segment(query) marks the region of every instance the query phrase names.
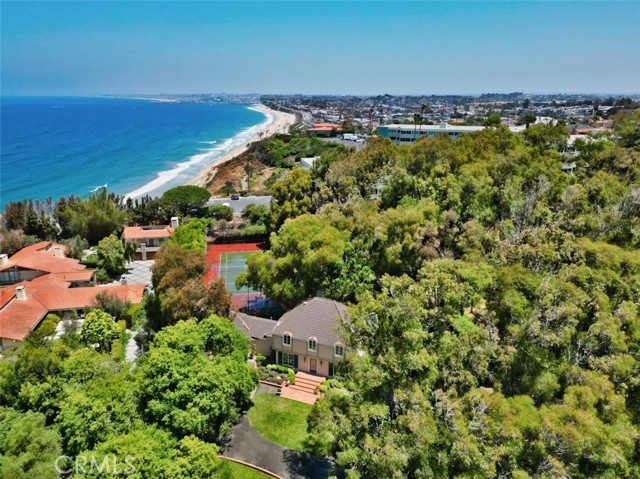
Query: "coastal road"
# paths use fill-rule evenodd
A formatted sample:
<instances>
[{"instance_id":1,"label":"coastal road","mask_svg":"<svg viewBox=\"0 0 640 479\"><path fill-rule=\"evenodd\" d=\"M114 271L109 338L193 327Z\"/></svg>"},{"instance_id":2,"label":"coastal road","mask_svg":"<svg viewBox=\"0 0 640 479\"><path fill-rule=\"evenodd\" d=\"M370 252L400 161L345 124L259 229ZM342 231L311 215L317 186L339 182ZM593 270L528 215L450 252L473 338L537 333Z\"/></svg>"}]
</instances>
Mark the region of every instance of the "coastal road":
<instances>
[{"instance_id":1,"label":"coastal road","mask_svg":"<svg viewBox=\"0 0 640 479\"><path fill-rule=\"evenodd\" d=\"M206 206L222 205L226 203L233 209L235 214L241 214L245 207L251 204L263 205L269 208L272 196L249 196L247 197L241 197L237 200L232 200L229 198L211 198L206 204Z\"/></svg>"}]
</instances>

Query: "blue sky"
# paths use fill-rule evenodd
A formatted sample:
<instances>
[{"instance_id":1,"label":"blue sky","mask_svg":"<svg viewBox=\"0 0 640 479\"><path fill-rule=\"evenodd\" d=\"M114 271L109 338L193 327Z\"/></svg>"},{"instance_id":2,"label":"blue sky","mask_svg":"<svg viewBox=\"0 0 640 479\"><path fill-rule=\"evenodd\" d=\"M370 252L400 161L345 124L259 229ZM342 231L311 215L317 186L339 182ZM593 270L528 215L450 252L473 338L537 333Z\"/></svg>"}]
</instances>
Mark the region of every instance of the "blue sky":
<instances>
[{"instance_id":1,"label":"blue sky","mask_svg":"<svg viewBox=\"0 0 640 479\"><path fill-rule=\"evenodd\" d=\"M640 2L397 2L198 2L47 2L1 2L1 94L193 93L198 92L261 93L416 94L504 92L581 92L640 93Z\"/></svg>"}]
</instances>

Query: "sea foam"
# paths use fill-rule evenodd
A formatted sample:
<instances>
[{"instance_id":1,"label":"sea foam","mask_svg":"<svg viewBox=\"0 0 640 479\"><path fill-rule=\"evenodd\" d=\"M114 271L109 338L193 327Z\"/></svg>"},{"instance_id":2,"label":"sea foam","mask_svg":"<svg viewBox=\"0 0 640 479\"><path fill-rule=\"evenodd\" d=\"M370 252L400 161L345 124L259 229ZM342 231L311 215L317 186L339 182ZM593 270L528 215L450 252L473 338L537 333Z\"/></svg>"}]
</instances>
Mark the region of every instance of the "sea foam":
<instances>
[{"instance_id":1,"label":"sea foam","mask_svg":"<svg viewBox=\"0 0 640 479\"><path fill-rule=\"evenodd\" d=\"M266 119L263 123L253 126L242 131L233 137L226 140L220 144L215 141L198 143L209 143L215 146L210 149L206 150L202 153L191 156L187 161L179 163L173 168L158 173L156 178L140 187L126 194L124 199L129 198L135 199L153 192L154 194L159 195L171 187L176 186L175 181L180 177L188 174L187 178L193 178L200 172L203 167L211 164L232 150L246 143L252 139L261 131L273 122L274 118L272 114L263 112L255 107L248 107L248 109L261 112L265 115Z\"/></svg>"}]
</instances>

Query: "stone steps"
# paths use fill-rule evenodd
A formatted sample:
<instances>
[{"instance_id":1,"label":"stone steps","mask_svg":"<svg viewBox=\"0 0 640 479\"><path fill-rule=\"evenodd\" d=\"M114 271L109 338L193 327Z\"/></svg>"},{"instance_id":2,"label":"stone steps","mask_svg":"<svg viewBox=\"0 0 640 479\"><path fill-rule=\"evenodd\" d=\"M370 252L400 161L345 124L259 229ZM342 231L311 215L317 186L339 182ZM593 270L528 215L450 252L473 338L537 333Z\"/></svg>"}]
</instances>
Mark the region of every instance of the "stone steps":
<instances>
[{"instance_id":1,"label":"stone steps","mask_svg":"<svg viewBox=\"0 0 640 479\"><path fill-rule=\"evenodd\" d=\"M317 386L324 382L325 378L308 374L299 371L296 375L296 380L295 384L290 384L288 387L294 390L305 392L311 394L315 394Z\"/></svg>"},{"instance_id":2,"label":"stone steps","mask_svg":"<svg viewBox=\"0 0 640 479\"><path fill-rule=\"evenodd\" d=\"M315 391L316 385L304 384L296 382L296 384L290 384L288 387L295 390L306 392L311 394L315 394Z\"/></svg>"}]
</instances>

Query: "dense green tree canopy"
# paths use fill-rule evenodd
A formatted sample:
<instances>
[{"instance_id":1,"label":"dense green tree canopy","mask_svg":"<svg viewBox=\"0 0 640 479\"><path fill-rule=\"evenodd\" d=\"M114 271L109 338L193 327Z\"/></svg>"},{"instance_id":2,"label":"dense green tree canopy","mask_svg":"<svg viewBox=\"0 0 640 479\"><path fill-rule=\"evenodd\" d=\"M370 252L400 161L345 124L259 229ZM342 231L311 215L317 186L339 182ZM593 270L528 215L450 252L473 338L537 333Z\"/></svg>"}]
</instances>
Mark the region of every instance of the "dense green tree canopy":
<instances>
[{"instance_id":1,"label":"dense green tree canopy","mask_svg":"<svg viewBox=\"0 0 640 479\"><path fill-rule=\"evenodd\" d=\"M250 395L257 381L256 371L247 366L245 360L249 347L242 333L228 320L215 316L210 316L199 323L194 320L182 321L159 332L149 352L144 358L139 370L141 377L141 399L146 405L145 415L149 420L169 429L179 437L191 435L210 440L225 435L239 418L240 410L249 404Z\"/></svg>"},{"instance_id":2,"label":"dense green tree canopy","mask_svg":"<svg viewBox=\"0 0 640 479\"><path fill-rule=\"evenodd\" d=\"M208 208L208 216L216 220L220 220L231 221L233 218L233 210L231 207L223 205L213 205Z\"/></svg>"},{"instance_id":3,"label":"dense green tree canopy","mask_svg":"<svg viewBox=\"0 0 640 479\"><path fill-rule=\"evenodd\" d=\"M84 343L88 345L95 345L99 351L109 351L113 340L118 337L119 331L112 316L104 311L98 309L94 309L87 314L82 326L80 335Z\"/></svg>"},{"instance_id":4,"label":"dense green tree canopy","mask_svg":"<svg viewBox=\"0 0 640 479\"><path fill-rule=\"evenodd\" d=\"M331 273L342 267L346 236L323 218L306 214L286 221L278 235L271 235L271 251L253 253L247 260L247 273L239 276L237 282L239 286L247 284L264 292L275 300L289 307L294 306L304 299L315 295L321 288L325 280Z\"/></svg>"},{"instance_id":5,"label":"dense green tree canopy","mask_svg":"<svg viewBox=\"0 0 640 479\"><path fill-rule=\"evenodd\" d=\"M16 479L30 479L34 478L49 479L57 479L59 476L54 467L55 460L62 452L59 435L53 429L46 427L44 414L30 412L22 413L6 407L0 407L0 477Z\"/></svg>"},{"instance_id":6,"label":"dense green tree canopy","mask_svg":"<svg viewBox=\"0 0 640 479\"><path fill-rule=\"evenodd\" d=\"M132 368L120 359L83 346L76 334L69 334L57 340L40 339L26 342L19 348L15 361L0 362L0 454L0 475L4 478L61 478L54 466L68 473L70 477L103 479L114 476L114 463L119 475L141 479L208 479L212 477L230 477L228 465L218 457L219 449L214 443L224 436L250 402L250 395L257 382L256 371L245 364L249 345L244 335L226 318L211 316L198 323L194 320L181 322L160 332L137 368ZM98 469L106 458L111 469Z\"/></svg>"},{"instance_id":7,"label":"dense green tree canopy","mask_svg":"<svg viewBox=\"0 0 640 479\"><path fill-rule=\"evenodd\" d=\"M514 135L501 126L454 140L446 138L423 139L410 146L396 146L383 139L372 140L360 153L321 161L310 175L298 173L282 179L271 211L287 211L287 219L271 238L272 252L251 256L245 281L284 304L294 304L317 289L353 304L344 331L351 352L339 372L348 386L317 402L310 420L310 440L318 452L331 454L354 477L627 477L640 474L637 444L640 413L639 311L640 307L640 195L637 151L604 140L576 144L570 158L578 166L573 176L562 172L568 134L564 126L533 125L522 135ZM308 204L307 208L290 208L295 196ZM324 228L331 232L332 241L317 240ZM305 278L322 278L322 286L305 282ZM345 285L362 284L349 293L344 295Z\"/></svg>"},{"instance_id":8,"label":"dense green tree canopy","mask_svg":"<svg viewBox=\"0 0 640 479\"><path fill-rule=\"evenodd\" d=\"M110 235L99 242L96 249L98 256L105 271L111 275L117 275L122 274L125 270L125 245L114 235Z\"/></svg>"},{"instance_id":9,"label":"dense green tree canopy","mask_svg":"<svg viewBox=\"0 0 640 479\"><path fill-rule=\"evenodd\" d=\"M89 244L96 245L102 239L117 232L126 224L127 214L119 205L115 197L107 192L106 188L102 188L92 193L87 200L75 197L64 205L59 205L59 212L58 219L63 228L63 232L69 237L79 236L88 240Z\"/></svg>"},{"instance_id":10,"label":"dense green tree canopy","mask_svg":"<svg viewBox=\"0 0 640 479\"><path fill-rule=\"evenodd\" d=\"M224 280L219 278L213 279L205 284L203 277L207 267L202 251L186 250L176 244L170 243L163 246L158 253L152 271L152 283L154 287L154 294L147 304L147 315L150 320L149 326L156 331L167 325L175 324L178 320L186 320L192 318L203 319L212 314L227 316L231 308L231 298L224 285Z\"/></svg>"},{"instance_id":11,"label":"dense green tree canopy","mask_svg":"<svg viewBox=\"0 0 640 479\"><path fill-rule=\"evenodd\" d=\"M163 193L160 199L160 206L171 215L188 216L192 215L195 211L197 213L209 199L211 195L206 188L193 185L184 185L172 188Z\"/></svg>"},{"instance_id":12,"label":"dense green tree canopy","mask_svg":"<svg viewBox=\"0 0 640 479\"><path fill-rule=\"evenodd\" d=\"M210 220L204 218L202 219L192 219L176 228L171 237L169 243L179 245L184 251L196 251L203 253L205 249L206 245L205 237L209 228Z\"/></svg>"}]
</instances>

